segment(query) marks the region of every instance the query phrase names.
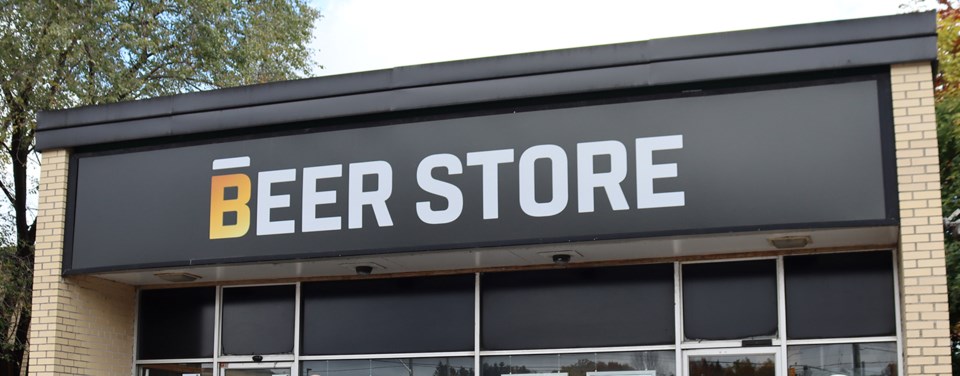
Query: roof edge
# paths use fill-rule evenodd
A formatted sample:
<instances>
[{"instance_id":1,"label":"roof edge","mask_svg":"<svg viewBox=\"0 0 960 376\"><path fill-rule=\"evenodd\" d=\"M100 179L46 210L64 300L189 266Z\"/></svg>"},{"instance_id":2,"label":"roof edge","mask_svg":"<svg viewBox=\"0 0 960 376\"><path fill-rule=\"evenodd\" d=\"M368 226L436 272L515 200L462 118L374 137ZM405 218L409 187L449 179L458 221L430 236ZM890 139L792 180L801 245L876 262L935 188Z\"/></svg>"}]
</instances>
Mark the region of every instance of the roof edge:
<instances>
[{"instance_id":1,"label":"roof edge","mask_svg":"<svg viewBox=\"0 0 960 376\"><path fill-rule=\"evenodd\" d=\"M246 86L133 101L52 111L41 111L38 115L38 131L68 128L186 114L191 113L378 92L419 87L621 66L826 46L862 43L936 35L935 11L898 15L784 26L769 28L675 37L597 46L537 52L399 67L381 70Z\"/></svg>"}]
</instances>

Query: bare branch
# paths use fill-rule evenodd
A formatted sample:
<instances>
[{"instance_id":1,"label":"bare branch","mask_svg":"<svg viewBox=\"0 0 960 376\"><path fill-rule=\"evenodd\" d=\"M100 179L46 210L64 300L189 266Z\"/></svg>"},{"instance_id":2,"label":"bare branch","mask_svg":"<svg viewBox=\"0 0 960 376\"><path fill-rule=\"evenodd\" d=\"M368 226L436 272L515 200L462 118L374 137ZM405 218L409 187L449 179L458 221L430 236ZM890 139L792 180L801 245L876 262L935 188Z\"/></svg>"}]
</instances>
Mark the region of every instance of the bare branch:
<instances>
[{"instance_id":1,"label":"bare branch","mask_svg":"<svg viewBox=\"0 0 960 376\"><path fill-rule=\"evenodd\" d=\"M2 180L0 180L0 188L11 204L15 202L16 202L15 197L10 191Z\"/></svg>"}]
</instances>

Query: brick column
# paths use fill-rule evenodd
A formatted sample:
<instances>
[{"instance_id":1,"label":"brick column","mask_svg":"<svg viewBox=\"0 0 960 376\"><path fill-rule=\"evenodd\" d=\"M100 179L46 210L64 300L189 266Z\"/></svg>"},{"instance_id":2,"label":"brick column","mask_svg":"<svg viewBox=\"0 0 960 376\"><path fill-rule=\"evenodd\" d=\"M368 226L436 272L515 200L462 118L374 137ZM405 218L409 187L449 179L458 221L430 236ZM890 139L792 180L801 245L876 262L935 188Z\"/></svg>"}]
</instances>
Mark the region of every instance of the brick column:
<instances>
[{"instance_id":1,"label":"brick column","mask_svg":"<svg viewBox=\"0 0 960 376\"><path fill-rule=\"evenodd\" d=\"M133 371L133 341L136 293L134 287L92 277L61 278L69 156L66 150L44 151L40 182L38 222L35 257L29 363L30 375L81 375L130 376Z\"/></svg>"},{"instance_id":2,"label":"brick column","mask_svg":"<svg viewBox=\"0 0 960 376\"><path fill-rule=\"evenodd\" d=\"M901 226L900 233L900 253L901 313L902 322L905 370L907 375L951 375L950 343L944 244L941 206L937 138L931 65L928 61L895 65L891 67L891 84L893 104Z\"/></svg>"}]
</instances>

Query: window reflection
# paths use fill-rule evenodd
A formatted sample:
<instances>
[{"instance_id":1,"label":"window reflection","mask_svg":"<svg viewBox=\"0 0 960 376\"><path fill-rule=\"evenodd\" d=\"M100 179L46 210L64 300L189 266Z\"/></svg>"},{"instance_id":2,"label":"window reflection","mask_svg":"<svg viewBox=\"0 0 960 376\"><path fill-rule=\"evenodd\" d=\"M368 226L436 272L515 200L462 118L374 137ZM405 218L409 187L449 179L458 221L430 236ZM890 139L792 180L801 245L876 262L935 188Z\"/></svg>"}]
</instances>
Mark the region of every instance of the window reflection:
<instances>
[{"instance_id":1,"label":"window reflection","mask_svg":"<svg viewBox=\"0 0 960 376\"><path fill-rule=\"evenodd\" d=\"M689 359L689 376L730 376L734 375L757 376L776 376L776 363L773 354L754 354L752 355L729 355L691 356Z\"/></svg>"},{"instance_id":2,"label":"window reflection","mask_svg":"<svg viewBox=\"0 0 960 376\"><path fill-rule=\"evenodd\" d=\"M830 376L835 375L858 376L896 376L898 372L897 367L897 349L895 343L861 343L855 344L793 346L788 347L788 363L791 375L802 376Z\"/></svg>"},{"instance_id":3,"label":"window reflection","mask_svg":"<svg viewBox=\"0 0 960 376\"><path fill-rule=\"evenodd\" d=\"M656 376L674 376L676 367L674 351L649 351L641 352L592 353L576 354L525 355L503 356L490 356L482 358L482 376L497 376L515 374L565 373L569 376L588 376L587 372L632 371L656 371Z\"/></svg>"},{"instance_id":4,"label":"window reflection","mask_svg":"<svg viewBox=\"0 0 960 376\"><path fill-rule=\"evenodd\" d=\"M303 361L301 375L310 376L474 376L473 363L473 357L446 357L442 358L412 358L390 359L341 360L319 361Z\"/></svg>"},{"instance_id":5,"label":"window reflection","mask_svg":"<svg viewBox=\"0 0 960 376\"><path fill-rule=\"evenodd\" d=\"M139 376L213 376L213 367L212 363L184 363L176 364L173 363L169 364L153 364L140 366Z\"/></svg>"},{"instance_id":6,"label":"window reflection","mask_svg":"<svg viewBox=\"0 0 960 376\"><path fill-rule=\"evenodd\" d=\"M290 375L290 368L264 368L262 369L228 369L224 371L224 376L286 376Z\"/></svg>"}]
</instances>

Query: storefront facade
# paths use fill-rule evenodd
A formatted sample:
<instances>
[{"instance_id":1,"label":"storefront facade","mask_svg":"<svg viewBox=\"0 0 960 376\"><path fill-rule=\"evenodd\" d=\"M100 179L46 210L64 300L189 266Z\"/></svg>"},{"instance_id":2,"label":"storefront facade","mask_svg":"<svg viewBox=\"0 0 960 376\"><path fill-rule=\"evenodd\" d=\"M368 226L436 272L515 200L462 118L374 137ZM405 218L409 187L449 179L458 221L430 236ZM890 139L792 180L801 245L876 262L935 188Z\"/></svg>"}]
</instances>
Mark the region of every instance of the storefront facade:
<instances>
[{"instance_id":1,"label":"storefront facade","mask_svg":"<svg viewBox=\"0 0 960 376\"><path fill-rule=\"evenodd\" d=\"M43 156L30 360L31 374L161 375L490 376L517 374L575 376L645 376L747 374L783 376L937 374L951 373L932 72L936 37L933 13L907 15L668 39L437 64L232 89L40 114L37 145Z\"/></svg>"}]
</instances>

